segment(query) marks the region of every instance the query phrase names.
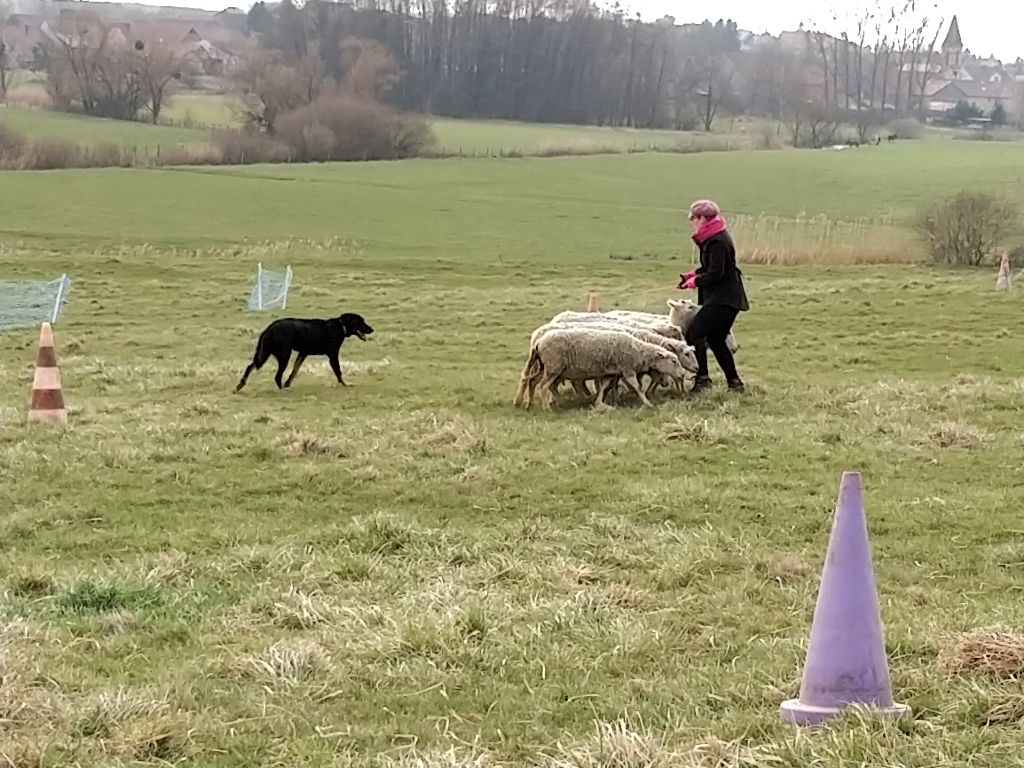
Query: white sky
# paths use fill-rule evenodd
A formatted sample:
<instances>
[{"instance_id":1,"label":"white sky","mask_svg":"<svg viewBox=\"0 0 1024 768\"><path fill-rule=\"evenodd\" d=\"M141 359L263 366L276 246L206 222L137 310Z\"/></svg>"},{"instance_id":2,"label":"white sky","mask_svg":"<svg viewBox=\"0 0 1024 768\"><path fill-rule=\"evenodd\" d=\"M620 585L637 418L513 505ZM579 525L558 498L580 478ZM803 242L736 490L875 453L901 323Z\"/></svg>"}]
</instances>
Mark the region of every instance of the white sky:
<instances>
[{"instance_id":1,"label":"white sky","mask_svg":"<svg viewBox=\"0 0 1024 768\"><path fill-rule=\"evenodd\" d=\"M866 4L871 8L876 4L871 0L718 0L712 3L699 5L700 13L690 3L679 0L623 0L631 10L639 11L643 17L675 16L677 23L700 19L687 18L702 13L713 21L719 18L733 18L740 27L756 33L769 32L773 34L797 28L802 20L809 27L817 22L830 32L842 32L845 26L836 26L831 20L833 15L854 17ZM938 43L941 43L953 14L957 15L964 46L978 56L995 55L1005 61L1014 62L1018 56L1024 56L1024 5L1020 0L927 0L917 3L917 14L943 23ZM904 4L899 0L882 0L882 4ZM851 24L845 27L852 34L856 27Z\"/></svg>"},{"instance_id":2,"label":"white sky","mask_svg":"<svg viewBox=\"0 0 1024 768\"><path fill-rule=\"evenodd\" d=\"M817 22L828 31L843 31L831 21L834 9L840 17L855 14L867 2L874 6L874 0L719 0L706 4L699 4L699 12L688 0L619 0L631 12L639 11L645 20L652 20L665 15L673 15L678 23L703 20L704 15L713 21L719 18L733 18L741 28L757 33L766 31L775 34L785 30L795 30L802 21L809 26ZM993 54L1007 62L1014 62L1018 56L1024 56L1024 3L1020 0L920 0L917 12L943 22L942 40L953 14L957 13L964 45L979 57ZM151 5L171 4L217 10L232 4L248 10L252 0L136 0Z\"/></svg>"}]
</instances>

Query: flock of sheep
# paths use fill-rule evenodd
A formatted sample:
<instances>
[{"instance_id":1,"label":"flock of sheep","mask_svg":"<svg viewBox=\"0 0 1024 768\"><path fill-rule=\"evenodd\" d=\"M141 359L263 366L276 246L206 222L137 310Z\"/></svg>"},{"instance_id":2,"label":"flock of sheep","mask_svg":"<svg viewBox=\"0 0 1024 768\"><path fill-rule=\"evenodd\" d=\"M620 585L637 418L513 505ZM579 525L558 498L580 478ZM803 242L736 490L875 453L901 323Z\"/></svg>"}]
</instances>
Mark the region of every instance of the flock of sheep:
<instances>
[{"instance_id":1,"label":"flock of sheep","mask_svg":"<svg viewBox=\"0 0 1024 768\"><path fill-rule=\"evenodd\" d=\"M604 396L610 392L615 393L621 381L638 395L643 406L652 407L649 395L658 386L674 387L678 392L683 393L685 372L697 372L697 362L693 347L685 341L685 333L700 307L692 301L669 299L667 315L621 310L602 312L562 311L532 333L528 359L522 373L514 405L530 408L539 386L542 408L550 410L561 382L568 381L579 395L587 400L593 399L594 409L605 408ZM731 333L726 342L734 353L738 347ZM594 382L596 392L591 392L586 382Z\"/></svg>"}]
</instances>

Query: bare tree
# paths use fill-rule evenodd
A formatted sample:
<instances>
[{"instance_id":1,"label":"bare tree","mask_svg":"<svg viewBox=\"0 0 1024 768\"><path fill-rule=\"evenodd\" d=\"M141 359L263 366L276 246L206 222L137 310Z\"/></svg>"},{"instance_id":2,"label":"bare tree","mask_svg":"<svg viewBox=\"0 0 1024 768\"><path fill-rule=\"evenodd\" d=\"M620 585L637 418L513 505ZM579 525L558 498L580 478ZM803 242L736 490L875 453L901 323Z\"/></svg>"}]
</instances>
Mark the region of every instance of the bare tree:
<instances>
[{"instance_id":1,"label":"bare tree","mask_svg":"<svg viewBox=\"0 0 1024 768\"><path fill-rule=\"evenodd\" d=\"M168 99L172 85L186 64L185 57L161 40L140 41L135 42L134 47L139 64L139 72L142 88L147 101L147 108L153 125L158 122L160 114Z\"/></svg>"},{"instance_id":2,"label":"bare tree","mask_svg":"<svg viewBox=\"0 0 1024 768\"><path fill-rule=\"evenodd\" d=\"M11 72L10 59L6 43L0 40L0 99L6 99L7 92L10 82Z\"/></svg>"},{"instance_id":3,"label":"bare tree","mask_svg":"<svg viewBox=\"0 0 1024 768\"><path fill-rule=\"evenodd\" d=\"M910 109L913 110L914 71L917 75L916 88L918 101L917 106L919 114L923 119L927 111L926 91L933 74L932 69L938 38L945 22L940 18L934 29L930 42L926 42L927 36L928 22L927 18L919 27L915 40L915 53L911 81L911 98Z\"/></svg>"},{"instance_id":4,"label":"bare tree","mask_svg":"<svg viewBox=\"0 0 1024 768\"><path fill-rule=\"evenodd\" d=\"M263 50L256 50L241 58L231 74L231 78L244 104L243 116L248 124L272 133L279 116L310 101L308 82L299 69L283 62L279 53Z\"/></svg>"},{"instance_id":5,"label":"bare tree","mask_svg":"<svg viewBox=\"0 0 1024 768\"><path fill-rule=\"evenodd\" d=\"M725 57L720 55L711 57L703 66L697 93L700 110L700 117L705 132L711 132L715 120L724 101L730 96L733 74L731 65Z\"/></svg>"},{"instance_id":6,"label":"bare tree","mask_svg":"<svg viewBox=\"0 0 1024 768\"><path fill-rule=\"evenodd\" d=\"M401 79L395 59L386 48L376 41L353 37L345 40L342 45L345 62L345 74L341 82L341 91L354 97L378 100L384 98Z\"/></svg>"},{"instance_id":7,"label":"bare tree","mask_svg":"<svg viewBox=\"0 0 1024 768\"><path fill-rule=\"evenodd\" d=\"M55 33L46 42L47 83L52 97L60 109L79 110L92 115L133 121L145 102L139 60L135 52L122 37L115 35L112 27L72 19L67 28Z\"/></svg>"}]
</instances>

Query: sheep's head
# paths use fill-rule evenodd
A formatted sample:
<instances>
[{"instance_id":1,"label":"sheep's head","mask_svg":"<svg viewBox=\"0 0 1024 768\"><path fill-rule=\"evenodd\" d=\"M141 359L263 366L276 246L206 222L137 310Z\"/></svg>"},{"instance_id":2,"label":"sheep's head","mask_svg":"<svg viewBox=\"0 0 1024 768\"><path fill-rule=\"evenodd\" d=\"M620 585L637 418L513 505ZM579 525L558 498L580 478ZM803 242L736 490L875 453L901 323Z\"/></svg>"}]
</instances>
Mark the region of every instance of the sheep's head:
<instances>
[{"instance_id":1,"label":"sheep's head","mask_svg":"<svg viewBox=\"0 0 1024 768\"><path fill-rule=\"evenodd\" d=\"M669 322L674 325L681 328L686 329L692 321L693 317L700 308L696 303L688 299L680 300L670 299L666 301L669 308Z\"/></svg>"},{"instance_id":2,"label":"sheep's head","mask_svg":"<svg viewBox=\"0 0 1024 768\"><path fill-rule=\"evenodd\" d=\"M698 364L694 348L688 344L683 346L679 349L678 356L679 362L685 370L691 373L696 373L698 369Z\"/></svg>"},{"instance_id":3,"label":"sheep's head","mask_svg":"<svg viewBox=\"0 0 1024 768\"><path fill-rule=\"evenodd\" d=\"M653 366L653 370L661 374L671 377L672 379L681 380L685 377L685 371L681 362L678 356L667 351L659 350L663 353L657 355Z\"/></svg>"}]
</instances>

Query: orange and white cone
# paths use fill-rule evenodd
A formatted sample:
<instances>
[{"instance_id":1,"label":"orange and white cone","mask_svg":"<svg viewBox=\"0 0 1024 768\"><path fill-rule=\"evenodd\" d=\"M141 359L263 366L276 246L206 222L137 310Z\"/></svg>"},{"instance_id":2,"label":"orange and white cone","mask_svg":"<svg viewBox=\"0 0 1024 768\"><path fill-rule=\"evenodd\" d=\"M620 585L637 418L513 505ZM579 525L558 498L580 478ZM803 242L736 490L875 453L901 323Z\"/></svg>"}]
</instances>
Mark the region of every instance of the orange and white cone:
<instances>
[{"instance_id":1,"label":"orange and white cone","mask_svg":"<svg viewBox=\"0 0 1024 768\"><path fill-rule=\"evenodd\" d=\"M586 311L591 312L598 312L598 302L596 293L590 292L588 294L587 307Z\"/></svg>"},{"instance_id":2,"label":"orange and white cone","mask_svg":"<svg viewBox=\"0 0 1024 768\"><path fill-rule=\"evenodd\" d=\"M998 291L1009 291L1011 287L1010 269L1008 255L1005 251L1002 256L998 274L996 287Z\"/></svg>"},{"instance_id":3,"label":"orange and white cone","mask_svg":"<svg viewBox=\"0 0 1024 768\"><path fill-rule=\"evenodd\" d=\"M41 327L33 383L31 403L27 421L32 422L60 425L67 423L67 413L64 401L60 373L57 362L52 328L50 322L44 322Z\"/></svg>"}]
</instances>

